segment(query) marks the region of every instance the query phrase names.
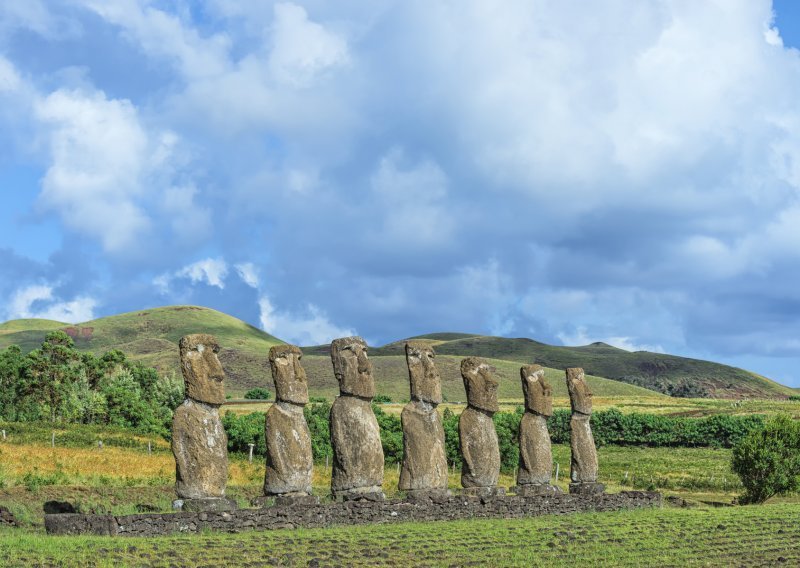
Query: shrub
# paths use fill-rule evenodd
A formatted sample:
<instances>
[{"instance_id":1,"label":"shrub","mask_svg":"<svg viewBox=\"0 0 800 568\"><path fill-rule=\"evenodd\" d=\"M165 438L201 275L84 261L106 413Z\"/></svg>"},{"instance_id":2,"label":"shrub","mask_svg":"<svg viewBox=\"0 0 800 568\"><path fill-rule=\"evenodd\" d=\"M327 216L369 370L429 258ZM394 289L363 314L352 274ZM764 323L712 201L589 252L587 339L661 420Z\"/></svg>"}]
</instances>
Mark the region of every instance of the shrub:
<instances>
[{"instance_id":1,"label":"shrub","mask_svg":"<svg viewBox=\"0 0 800 568\"><path fill-rule=\"evenodd\" d=\"M373 401L374 404L387 404L392 402L392 400L390 396L381 394L377 394L379 395L374 396Z\"/></svg>"},{"instance_id":2,"label":"shrub","mask_svg":"<svg viewBox=\"0 0 800 568\"><path fill-rule=\"evenodd\" d=\"M762 503L773 496L795 491L800 487L800 424L787 415L778 415L767 422L761 428L753 430L734 446L731 464L732 469L740 478L746 492L739 501L743 503Z\"/></svg>"},{"instance_id":3,"label":"shrub","mask_svg":"<svg viewBox=\"0 0 800 568\"><path fill-rule=\"evenodd\" d=\"M272 397L271 392L267 389L262 387L258 387L249 390L244 394L244 398L250 400L268 400Z\"/></svg>"}]
</instances>

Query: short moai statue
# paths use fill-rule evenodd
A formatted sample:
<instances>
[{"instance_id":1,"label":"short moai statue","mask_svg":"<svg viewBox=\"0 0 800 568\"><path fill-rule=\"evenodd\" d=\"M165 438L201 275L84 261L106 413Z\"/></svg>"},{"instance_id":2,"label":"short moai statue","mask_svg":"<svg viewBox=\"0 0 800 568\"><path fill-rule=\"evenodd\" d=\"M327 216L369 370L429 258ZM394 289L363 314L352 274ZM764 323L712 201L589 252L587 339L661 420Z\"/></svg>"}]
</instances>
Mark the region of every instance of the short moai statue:
<instances>
[{"instance_id":1,"label":"short moai statue","mask_svg":"<svg viewBox=\"0 0 800 568\"><path fill-rule=\"evenodd\" d=\"M436 408L442 401L440 377L434 363L435 354L433 349L427 342L411 341L405 344L406 357L409 373L411 400L403 409L401 416L404 454L398 487L401 491L405 491L409 498L431 497L436 495L447 496L448 470L445 449L445 438L442 419Z\"/></svg>"},{"instance_id":2,"label":"short moai statue","mask_svg":"<svg viewBox=\"0 0 800 568\"><path fill-rule=\"evenodd\" d=\"M583 368L566 368L566 380L571 403L572 413L570 422L571 436L571 474L570 493L581 494L599 494L604 492L605 486L598 482L598 462L597 453L591 429L590 421L592 410L592 394L585 380Z\"/></svg>"},{"instance_id":3,"label":"short moai statue","mask_svg":"<svg viewBox=\"0 0 800 568\"><path fill-rule=\"evenodd\" d=\"M236 509L235 501L225 498L228 468L227 439L219 413L220 406L225 402L224 383L224 372L217 356L219 347L215 337L205 334L194 334L183 337L179 343L181 368L185 383L185 400L174 412L171 447L176 461L176 493L178 498L173 504L174 508L186 511L221 511Z\"/></svg>"},{"instance_id":4,"label":"short moai statue","mask_svg":"<svg viewBox=\"0 0 800 568\"><path fill-rule=\"evenodd\" d=\"M334 498L348 500L358 499L383 500L382 484L384 469L384 457L377 420L372 409L371 402L376 393L371 364L368 358L366 341L359 337L348 337L334 340L331 345L331 357L335 375L339 383L340 395L333 403L330 414L330 430L333 453L331 489Z\"/></svg>"},{"instance_id":5,"label":"short moai statue","mask_svg":"<svg viewBox=\"0 0 800 568\"><path fill-rule=\"evenodd\" d=\"M559 489L551 484L552 460L551 441L546 421L553 414L552 403L552 390L544 375L544 368L536 364L523 366L520 370L522 386L525 402L525 411L521 419L519 429L519 466L515 491L517 495L524 496L544 495L558 493Z\"/></svg>"},{"instance_id":6,"label":"short moai statue","mask_svg":"<svg viewBox=\"0 0 800 568\"><path fill-rule=\"evenodd\" d=\"M269 360L276 393L276 402L267 410L265 424L266 452L266 465L264 491L266 497L277 497L276 502L290 504L313 504L318 502L318 498L311 496L313 465L311 436L302 408L309 402L307 376L301 364L302 352L297 346L284 344L271 347L269 354Z\"/></svg>"},{"instance_id":7,"label":"short moai statue","mask_svg":"<svg viewBox=\"0 0 800 568\"><path fill-rule=\"evenodd\" d=\"M461 373L464 383L469 406L461 413L459 420L459 437L463 462L461 479L463 494L484 497L504 495L504 490L497 487L500 468L500 457L498 437L491 417L499 409L497 399L498 382L492 375L493 370L485 360L477 357L469 357L461 361Z\"/></svg>"}]
</instances>

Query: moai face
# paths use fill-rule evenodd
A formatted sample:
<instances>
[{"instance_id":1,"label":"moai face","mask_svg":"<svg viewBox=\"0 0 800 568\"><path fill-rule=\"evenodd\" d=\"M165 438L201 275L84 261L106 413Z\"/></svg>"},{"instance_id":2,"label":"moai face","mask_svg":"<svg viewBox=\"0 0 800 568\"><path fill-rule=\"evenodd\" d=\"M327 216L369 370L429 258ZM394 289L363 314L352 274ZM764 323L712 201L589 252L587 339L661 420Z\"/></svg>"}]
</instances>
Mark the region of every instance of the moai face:
<instances>
[{"instance_id":1,"label":"moai face","mask_svg":"<svg viewBox=\"0 0 800 568\"><path fill-rule=\"evenodd\" d=\"M592 394L585 380L583 368L566 368L566 380L572 408L572 411L588 415L592 413Z\"/></svg>"},{"instance_id":2,"label":"moai face","mask_svg":"<svg viewBox=\"0 0 800 568\"><path fill-rule=\"evenodd\" d=\"M521 367L520 371L523 393L524 393L526 410L547 417L552 416L553 412L552 405L552 391L551 387L545 378L545 373L544 368L538 365L533 364Z\"/></svg>"},{"instance_id":3,"label":"moai face","mask_svg":"<svg viewBox=\"0 0 800 568\"><path fill-rule=\"evenodd\" d=\"M408 342L405 346L407 363L409 372L411 399L426 402L437 405L442 402L440 376L434 364L435 353L432 347L424 342Z\"/></svg>"},{"instance_id":4,"label":"moai face","mask_svg":"<svg viewBox=\"0 0 800 568\"><path fill-rule=\"evenodd\" d=\"M302 352L296 345L278 345L270 348L269 358L272 375L275 386L277 400L305 406L309 401L307 377L304 369L301 364Z\"/></svg>"},{"instance_id":5,"label":"moai face","mask_svg":"<svg viewBox=\"0 0 800 568\"><path fill-rule=\"evenodd\" d=\"M492 374L494 369L482 358L474 357L469 357L462 360L461 365L461 372L470 406L490 412L495 412L499 410L497 399L497 391L499 384Z\"/></svg>"},{"instance_id":6,"label":"moai face","mask_svg":"<svg viewBox=\"0 0 800 568\"><path fill-rule=\"evenodd\" d=\"M360 337L348 337L334 340L331 344L331 356L335 375L338 381L341 394L357 396L364 398L372 399L376 394L374 381L372 375L372 366L367 355L367 343Z\"/></svg>"},{"instance_id":7,"label":"moai face","mask_svg":"<svg viewBox=\"0 0 800 568\"><path fill-rule=\"evenodd\" d=\"M185 393L187 397L200 402L213 405L222 405L225 401L224 382L225 374L217 355L219 351L219 345L213 336L206 334L191 334L183 337L179 342L181 366L182 372L185 382Z\"/></svg>"}]
</instances>

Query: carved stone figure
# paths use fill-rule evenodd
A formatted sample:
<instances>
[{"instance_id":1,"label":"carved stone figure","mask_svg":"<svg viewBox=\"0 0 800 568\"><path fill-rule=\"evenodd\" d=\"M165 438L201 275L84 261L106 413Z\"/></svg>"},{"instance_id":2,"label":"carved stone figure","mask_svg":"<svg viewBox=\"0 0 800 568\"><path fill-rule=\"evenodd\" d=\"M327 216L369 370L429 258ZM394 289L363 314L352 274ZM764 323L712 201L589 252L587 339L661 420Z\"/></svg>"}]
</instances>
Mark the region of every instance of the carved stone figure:
<instances>
[{"instance_id":1,"label":"carved stone figure","mask_svg":"<svg viewBox=\"0 0 800 568\"><path fill-rule=\"evenodd\" d=\"M219 347L215 338L205 333L184 336L179 343L181 366L185 384L186 400L174 412L171 447L176 461L176 493L179 499L174 502L174 508L190 511L229 510L237 508L235 502L225 498L228 462L227 453L227 438L219 414L219 408L224 402L224 372L217 356Z\"/></svg>"},{"instance_id":2,"label":"carved stone figure","mask_svg":"<svg viewBox=\"0 0 800 568\"><path fill-rule=\"evenodd\" d=\"M372 374L372 367L367 355L367 345L361 337L348 337L334 340L331 345L331 357L335 375L339 383L340 395L333 403L330 415L330 429L333 452L333 463L331 485L332 495L337 498L382 500L384 496L381 488L384 468L384 457L377 420L372 410L371 401L375 394L375 386Z\"/></svg>"},{"instance_id":3,"label":"carved stone figure","mask_svg":"<svg viewBox=\"0 0 800 568\"><path fill-rule=\"evenodd\" d=\"M500 468L500 456L498 439L491 416L498 410L497 394L498 382L492 375L493 370L483 358L469 357L461 361L461 372L468 400L468 406L462 413L459 419L459 436L463 461L461 481L465 494L479 496L501 495L505 492L497 486Z\"/></svg>"},{"instance_id":4,"label":"carved stone figure","mask_svg":"<svg viewBox=\"0 0 800 568\"><path fill-rule=\"evenodd\" d=\"M592 394L585 380L583 368L566 368L566 380L572 408L572 414L570 422L571 434L571 474L570 493L589 494L595 494L602 493L605 488L603 484L597 482L598 474L598 459L590 424L590 419L592 411Z\"/></svg>"},{"instance_id":5,"label":"carved stone figure","mask_svg":"<svg viewBox=\"0 0 800 568\"><path fill-rule=\"evenodd\" d=\"M408 493L410 497L438 493L447 495L448 473L445 449L445 439L442 420L436 408L442 402L440 377L434 363L435 354L433 348L424 342L411 341L405 344L406 357L409 373L411 400L404 408L401 414L403 437L404 455L398 488Z\"/></svg>"},{"instance_id":6,"label":"carved stone figure","mask_svg":"<svg viewBox=\"0 0 800 568\"><path fill-rule=\"evenodd\" d=\"M265 429L266 443L266 466L264 492L266 496L305 497L311 495L311 487L313 464L312 449L310 432L303 413L303 407L309 402L307 379L306 374L300 362L302 355L301 349L293 345L276 345L269 350L269 360L276 393L276 401L266 413Z\"/></svg>"},{"instance_id":7,"label":"carved stone figure","mask_svg":"<svg viewBox=\"0 0 800 568\"><path fill-rule=\"evenodd\" d=\"M551 442L547 425L547 418L552 416L552 390L544 375L544 368L534 364L521 367L520 371L523 392L525 399L525 412L520 420L519 435L520 450L516 494L523 496L557 493L558 488L550 484L552 468L552 455Z\"/></svg>"}]
</instances>

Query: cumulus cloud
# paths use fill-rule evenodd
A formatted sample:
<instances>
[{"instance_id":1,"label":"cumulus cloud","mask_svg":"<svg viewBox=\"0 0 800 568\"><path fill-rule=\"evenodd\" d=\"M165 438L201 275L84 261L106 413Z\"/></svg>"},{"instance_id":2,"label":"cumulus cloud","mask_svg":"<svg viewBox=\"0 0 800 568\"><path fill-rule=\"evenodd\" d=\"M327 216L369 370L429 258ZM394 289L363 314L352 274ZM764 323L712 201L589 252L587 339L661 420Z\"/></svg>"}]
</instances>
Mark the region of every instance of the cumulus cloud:
<instances>
[{"instance_id":1,"label":"cumulus cloud","mask_svg":"<svg viewBox=\"0 0 800 568\"><path fill-rule=\"evenodd\" d=\"M259 289L260 284L260 280L257 267L251 262L235 264L234 267L241 279L249 286L255 289Z\"/></svg>"},{"instance_id":2,"label":"cumulus cloud","mask_svg":"<svg viewBox=\"0 0 800 568\"><path fill-rule=\"evenodd\" d=\"M643 351L647 351L657 353L664 353L664 349L659 345L638 344L633 337L603 337L599 338L590 336L585 326L580 326L572 332L559 332L557 336L564 346L583 346L597 342L601 342L630 352Z\"/></svg>"},{"instance_id":3,"label":"cumulus cloud","mask_svg":"<svg viewBox=\"0 0 800 568\"><path fill-rule=\"evenodd\" d=\"M80 296L68 301L63 301L55 297L53 287L49 285L40 284L27 286L16 291L9 301L6 313L8 319L34 318L54 320L67 323L79 323L94 319L94 311L98 303L95 299L88 296Z\"/></svg>"},{"instance_id":4,"label":"cumulus cloud","mask_svg":"<svg viewBox=\"0 0 800 568\"><path fill-rule=\"evenodd\" d=\"M163 295L169 291L171 282L177 279L185 279L194 284L201 283L221 289L225 289L225 280L228 274L228 266L224 259L220 258L208 258L189 264L172 273L162 274L155 278L153 282Z\"/></svg>"},{"instance_id":5,"label":"cumulus cloud","mask_svg":"<svg viewBox=\"0 0 800 568\"><path fill-rule=\"evenodd\" d=\"M259 300L260 318L261 327L267 332L285 341L300 345L316 345L328 343L335 338L357 335L356 330L338 326L331 322L323 311L313 304L306 305L304 312L296 313L277 311L272 304L268 297L264 296Z\"/></svg>"}]
</instances>

